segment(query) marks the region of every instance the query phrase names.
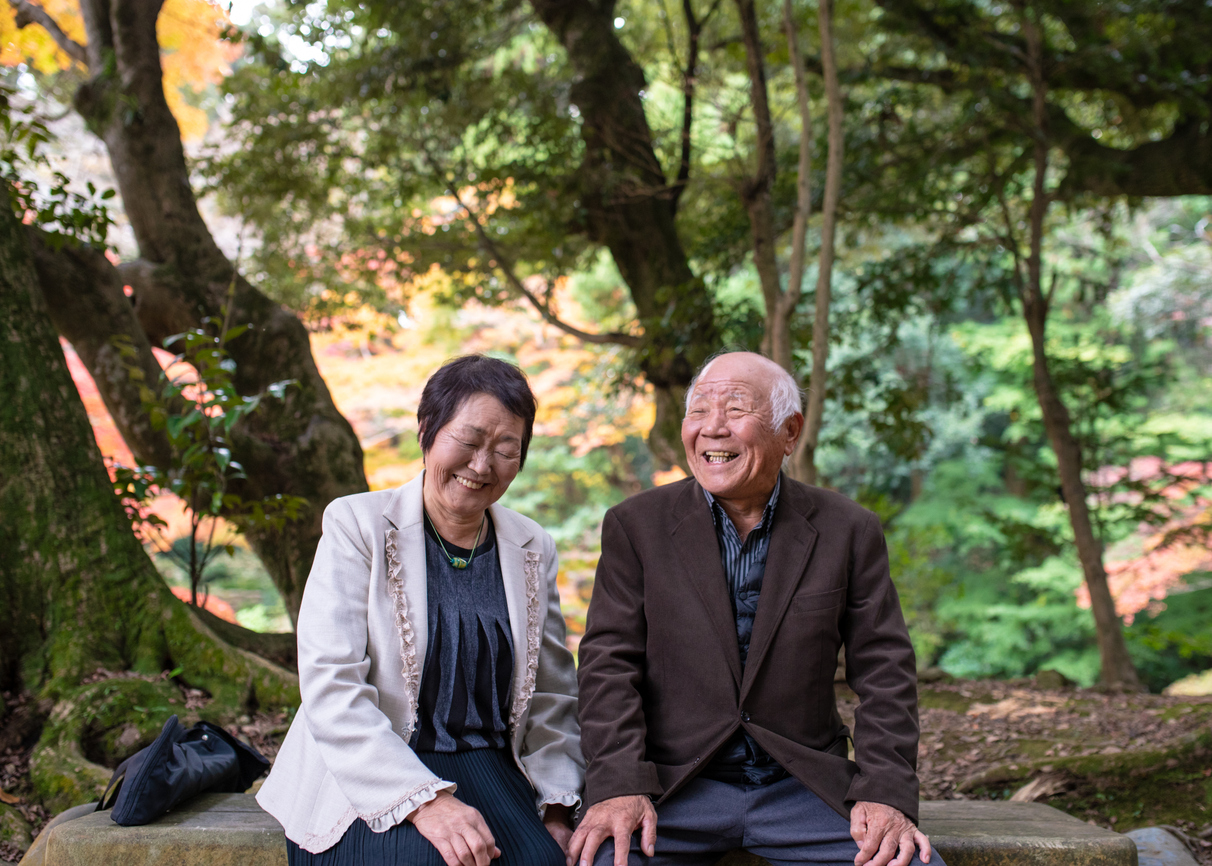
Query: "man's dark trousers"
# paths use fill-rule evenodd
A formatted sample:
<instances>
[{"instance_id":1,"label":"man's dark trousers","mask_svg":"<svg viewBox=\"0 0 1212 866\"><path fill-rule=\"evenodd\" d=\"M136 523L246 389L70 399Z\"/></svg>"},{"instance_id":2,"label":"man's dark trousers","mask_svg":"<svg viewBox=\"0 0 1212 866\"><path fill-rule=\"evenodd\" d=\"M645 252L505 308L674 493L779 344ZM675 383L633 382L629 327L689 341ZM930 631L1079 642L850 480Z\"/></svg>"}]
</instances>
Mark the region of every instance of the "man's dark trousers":
<instances>
[{"instance_id":1,"label":"man's dark trousers","mask_svg":"<svg viewBox=\"0 0 1212 866\"><path fill-rule=\"evenodd\" d=\"M658 825L655 857L649 858L640 854L638 834L633 836L628 866L711 866L727 851L742 848L765 859L773 866L797 864L827 864L831 866L852 866L859 848L850 835L850 823L792 776L765 786L739 785L698 777L657 807ZM594 866L611 866L615 860L613 840L605 840L595 857ZM936 852L932 853L930 866L946 866ZM923 866L916 852L909 866Z\"/></svg>"}]
</instances>

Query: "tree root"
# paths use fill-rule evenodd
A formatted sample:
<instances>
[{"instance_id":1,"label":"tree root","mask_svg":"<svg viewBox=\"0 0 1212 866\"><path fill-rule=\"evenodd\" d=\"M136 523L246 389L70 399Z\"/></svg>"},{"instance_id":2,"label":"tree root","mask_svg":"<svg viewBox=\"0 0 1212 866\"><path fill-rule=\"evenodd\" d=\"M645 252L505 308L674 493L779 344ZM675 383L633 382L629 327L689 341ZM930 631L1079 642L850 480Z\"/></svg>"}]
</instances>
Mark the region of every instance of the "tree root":
<instances>
[{"instance_id":1,"label":"tree root","mask_svg":"<svg viewBox=\"0 0 1212 866\"><path fill-rule=\"evenodd\" d=\"M173 598L164 599L164 636L177 669L156 675L125 671L118 673L100 670L77 687L61 690L30 759L30 778L36 795L51 813L100 797L116 765L152 742L173 713L187 726L203 718L223 726L260 707L289 708L299 705L297 675L220 639L196 611Z\"/></svg>"}]
</instances>

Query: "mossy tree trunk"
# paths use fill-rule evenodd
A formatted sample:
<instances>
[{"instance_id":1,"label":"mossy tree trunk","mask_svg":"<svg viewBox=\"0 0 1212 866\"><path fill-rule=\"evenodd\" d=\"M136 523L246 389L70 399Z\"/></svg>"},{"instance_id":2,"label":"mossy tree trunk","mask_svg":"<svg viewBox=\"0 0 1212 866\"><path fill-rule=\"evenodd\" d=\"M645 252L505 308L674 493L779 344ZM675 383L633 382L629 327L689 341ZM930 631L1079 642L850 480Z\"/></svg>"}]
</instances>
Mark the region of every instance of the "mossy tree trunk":
<instances>
[{"instance_id":1,"label":"mossy tree trunk","mask_svg":"<svg viewBox=\"0 0 1212 866\"><path fill-rule=\"evenodd\" d=\"M299 518L280 528L261 528L248 533L250 543L271 574L294 620L321 531L322 512L333 498L367 490L359 441L350 424L338 411L311 355L308 333L298 318L250 285L219 248L198 211L178 126L165 99L156 26L162 0L81 0L80 9L88 39L86 45L75 44L62 33L52 34L66 51L85 65L88 77L76 94L75 106L92 131L104 141L141 257L114 267L99 250L46 244L34 233L37 275L57 330L72 343L92 375L121 434L139 462L166 468L172 458L166 440L149 425L139 394L142 382L155 383L160 371L150 348L209 319L222 320L231 295L230 323L252 327L225 347L238 366L233 379L242 393L255 395L277 380L295 380L285 397L240 424L231 437L233 454L248 476L233 490L247 501L283 493L308 500ZM130 360L118 353L116 338L133 347L141 378L131 381ZM124 284L134 287L134 306L123 294Z\"/></svg>"},{"instance_id":2,"label":"mossy tree trunk","mask_svg":"<svg viewBox=\"0 0 1212 866\"><path fill-rule=\"evenodd\" d=\"M52 811L94 798L114 763L149 742L172 711L186 716L181 686L199 689L211 696L205 716L221 722L251 709L298 705L297 678L286 670L223 642L169 591L141 547L113 490L39 289L26 232L10 210L7 189L0 189L0 394L0 604L0 690L29 690L52 707L31 761L31 774L38 794Z\"/></svg>"}]
</instances>

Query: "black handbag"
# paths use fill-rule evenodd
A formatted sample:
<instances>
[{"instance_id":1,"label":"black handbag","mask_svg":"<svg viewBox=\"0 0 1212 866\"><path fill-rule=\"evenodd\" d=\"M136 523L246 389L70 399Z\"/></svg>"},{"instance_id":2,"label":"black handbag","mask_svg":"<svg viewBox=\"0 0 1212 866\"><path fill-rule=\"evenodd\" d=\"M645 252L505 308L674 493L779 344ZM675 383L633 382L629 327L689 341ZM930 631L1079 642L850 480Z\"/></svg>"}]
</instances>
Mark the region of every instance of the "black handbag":
<instances>
[{"instance_id":1,"label":"black handbag","mask_svg":"<svg viewBox=\"0 0 1212 866\"><path fill-rule=\"evenodd\" d=\"M148 824L190 796L202 793L242 793L269 768L270 762L254 748L243 743L218 726L202 721L186 730L174 714L166 723L155 741L119 765L97 807L98 811L113 807L112 820L123 826Z\"/></svg>"}]
</instances>

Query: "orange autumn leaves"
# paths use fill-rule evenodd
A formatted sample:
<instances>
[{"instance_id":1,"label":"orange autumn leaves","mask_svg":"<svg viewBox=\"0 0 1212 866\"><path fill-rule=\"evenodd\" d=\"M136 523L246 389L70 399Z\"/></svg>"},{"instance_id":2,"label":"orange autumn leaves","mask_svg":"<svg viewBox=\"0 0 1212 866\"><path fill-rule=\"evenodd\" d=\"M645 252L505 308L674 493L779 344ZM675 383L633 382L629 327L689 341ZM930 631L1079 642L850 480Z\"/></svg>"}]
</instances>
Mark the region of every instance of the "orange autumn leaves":
<instances>
[{"instance_id":1,"label":"orange autumn leaves","mask_svg":"<svg viewBox=\"0 0 1212 866\"><path fill-rule=\"evenodd\" d=\"M157 19L157 33L160 44L165 96L185 139L199 139L209 127L206 112L190 103L192 94L221 81L240 52L239 47L222 39L221 34L229 24L227 15L219 5L201 0L166 0ZM44 28L34 23L18 30L12 6L0 2L0 65L13 66L24 63L40 73L50 74L70 68L74 63ZM69 38L83 45L87 40L77 0L42 0L40 5Z\"/></svg>"},{"instance_id":2,"label":"orange autumn leaves","mask_svg":"<svg viewBox=\"0 0 1212 866\"><path fill-rule=\"evenodd\" d=\"M1095 476L1104 484L1125 477L1162 485L1161 495L1175 504L1175 515L1161 528L1142 527L1135 536L1122 545L1124 555L1115 555L1114 548L1108 555L1105 569L1118 614L1130 625L1142 610L1154 616L1164 608L1167 596L1186 589L1185 576L1212 571L1212 552L1204 541L1212 527L1212 502L1204 495L1212 478L1212 463L1190 462L1168 465L1154 457L1135 458L1128 467L1104 467ZM1083 583L1076 592L1079 607L1090 608L1089 588ZM1139 495L1121 493L1119 498L1136 501Z\"/></svg>"}]
</instances>

